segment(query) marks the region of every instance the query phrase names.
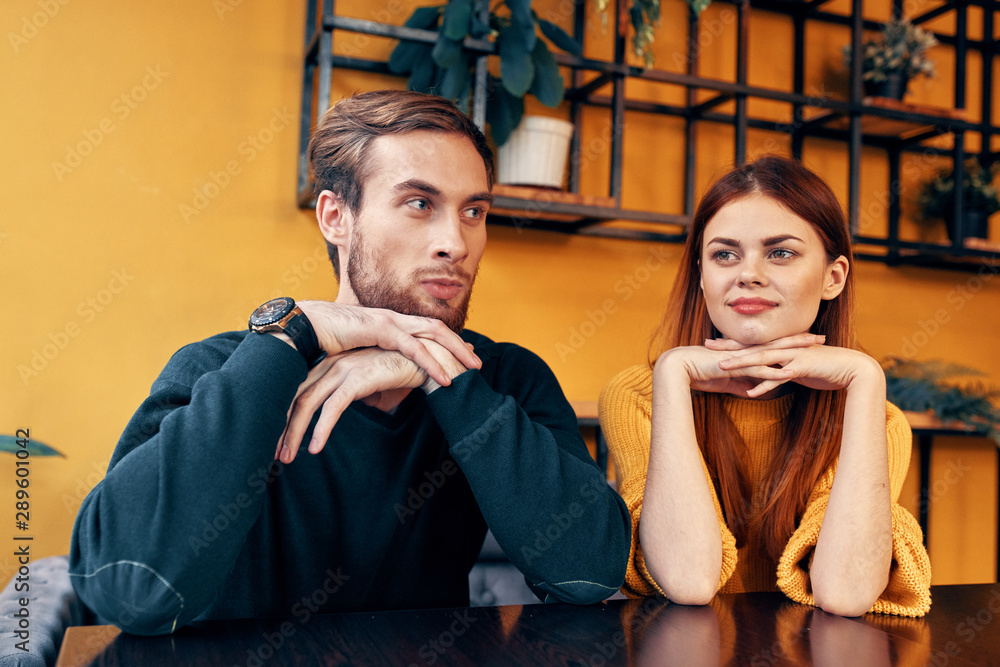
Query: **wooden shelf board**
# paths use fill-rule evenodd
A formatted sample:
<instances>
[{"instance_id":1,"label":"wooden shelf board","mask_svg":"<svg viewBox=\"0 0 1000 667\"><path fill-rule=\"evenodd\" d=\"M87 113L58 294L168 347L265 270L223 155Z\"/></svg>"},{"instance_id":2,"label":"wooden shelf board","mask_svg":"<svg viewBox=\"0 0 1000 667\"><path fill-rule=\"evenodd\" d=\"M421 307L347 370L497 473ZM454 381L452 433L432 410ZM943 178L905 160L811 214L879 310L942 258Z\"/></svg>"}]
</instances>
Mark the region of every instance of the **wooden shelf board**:
<instances>
[{"instance_id":1,"label":"wooden shelf board","mask_svg":"<svg viewBox=\"0 0 1000 667\"><path fill-rule=\"evenodd\" d=\"M490 212L498 216L565 222L579 222L582 218L578 215L545 211L548 204L564 204L594 206L606 208L616 208L615 198L608 197L578 194L550 188L503 184L495 184L492 192L496 197L524 200L526 205L515 207L494 206Z\"/></svg>"},{"instance_id":2,"label":"wooden shelf board","mask_svg":"<svg viewBox=\"0 0 1000 667\"><path fill-rule=\"evenodd\" d=\"M934 126L924 122L891 118L873 114L863 114L861 119L862 133L871 136L894 137L905 139L934 130ZM887 98L875 97L866 97L861 101L865 107L938 117L944 120L967 120L967 113L963 110L912 104ZM849 118L841 112L828 112L824 110L806 119L811 122L820 122L833 129L844 130L849 129Z\"/></svg>"}]
</instances>

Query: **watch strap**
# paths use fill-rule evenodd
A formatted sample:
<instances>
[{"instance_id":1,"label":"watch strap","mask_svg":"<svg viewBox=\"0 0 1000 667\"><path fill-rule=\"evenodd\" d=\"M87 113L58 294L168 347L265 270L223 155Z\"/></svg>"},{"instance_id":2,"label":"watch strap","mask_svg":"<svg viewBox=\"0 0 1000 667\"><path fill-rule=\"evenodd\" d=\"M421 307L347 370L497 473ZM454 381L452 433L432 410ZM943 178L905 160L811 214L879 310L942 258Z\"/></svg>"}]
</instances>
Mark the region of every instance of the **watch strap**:
<instances>
[{"instance_id":1,"label":"watch strap","mask_svg":"<svg viewBox=\"0 0 1000 667\"><path fill-rule=\"evenodd\" d=\"M299 311L283 326L283 332L290 338L310 369L320 362L326 356L326 352L320 347L314 328L306 315L297 306L294 311Z\"/></svg>"}]
</instances>

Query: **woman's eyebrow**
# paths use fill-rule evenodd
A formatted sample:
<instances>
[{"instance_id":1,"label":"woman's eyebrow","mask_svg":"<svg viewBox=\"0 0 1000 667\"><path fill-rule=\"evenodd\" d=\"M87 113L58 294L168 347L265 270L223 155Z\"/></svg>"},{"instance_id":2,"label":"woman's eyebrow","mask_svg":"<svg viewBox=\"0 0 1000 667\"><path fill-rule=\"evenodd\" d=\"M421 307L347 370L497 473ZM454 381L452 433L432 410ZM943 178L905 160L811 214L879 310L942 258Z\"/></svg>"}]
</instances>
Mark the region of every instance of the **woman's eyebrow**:
<instances>
[{"instance_id":1,"label":"woman's eyebrow","mask_svg":"<svg viewBox=\"0 0 1000 667\"><path fill-rule=\"evenodd\" d=\"M804 241L800 238L791 234L786 234L766 238L763 242L763 246L770 246L785 242L785 241L792 240L803 242Z\"/></svg>"}]
</instances>

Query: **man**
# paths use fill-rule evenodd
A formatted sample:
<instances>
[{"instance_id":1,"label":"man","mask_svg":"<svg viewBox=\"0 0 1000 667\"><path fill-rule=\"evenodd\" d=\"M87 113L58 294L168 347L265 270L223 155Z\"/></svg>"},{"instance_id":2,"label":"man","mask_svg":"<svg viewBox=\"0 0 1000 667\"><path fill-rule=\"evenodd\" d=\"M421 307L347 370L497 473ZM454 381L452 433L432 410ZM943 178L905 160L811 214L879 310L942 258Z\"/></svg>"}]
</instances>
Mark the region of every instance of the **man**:
<instances>
[{"instance_id":1,"label":"man","mask_svg":"<svg viewBox=\"0 0 1000 667\"><path fill-rule=\"evenodd\" d=\"M274 300L252 314L251 331L225 333L183 348L171 359L118 442L106 477L84 501L74 528L70 572L80 598L101 617L135 634L163 634L196 620L255 617L303 617L320 612L468 605L468 576L489 528L541 600L591 604L614 593L622 584L631 540L628 512L587 453L571 409L549 368L531 352L462 329L484 242L493 175L493 157L480 131L447 100L415 93L382 90L343 100L326 113L308 147L318 194L316 212L340 284L336 302Z\"/></svg>"}]
</instances>

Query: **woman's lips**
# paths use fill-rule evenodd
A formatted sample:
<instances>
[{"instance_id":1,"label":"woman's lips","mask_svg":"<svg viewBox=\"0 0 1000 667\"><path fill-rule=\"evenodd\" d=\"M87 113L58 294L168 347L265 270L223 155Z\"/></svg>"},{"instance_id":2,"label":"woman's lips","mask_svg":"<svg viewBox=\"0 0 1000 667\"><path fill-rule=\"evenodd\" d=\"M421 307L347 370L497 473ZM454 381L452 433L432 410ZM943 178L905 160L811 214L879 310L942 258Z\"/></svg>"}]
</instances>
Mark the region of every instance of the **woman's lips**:
<instances>
[{"instance_id":1,"label":"woman's lips","mask_svg":"<svg viewBox=\"0 0 1000 667\"><path fill-rule=\"evenodd\" d=\"M747 315L756 315L771 309L777 307L778 303L759 298L739 298L729 303L729 305L736 313Z\"/></svg>"},{"instance_id":2,"label":"woman's lips","mask_svg":"<svg viewBox=\"0 0 1000 667\"><path fill-rule=\"evenodd\" d=\"M435 298L443 300L451 300L460 294L463 288L463 284L461 282L449 279L441 279L437 280L425 280L420 283L423 289Z\"/></svg>"}]
</instances>

